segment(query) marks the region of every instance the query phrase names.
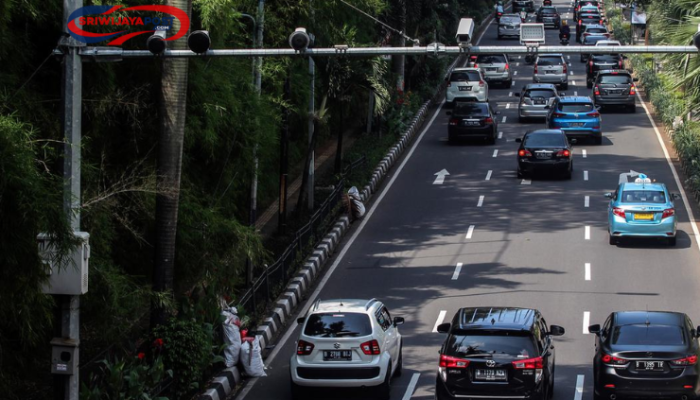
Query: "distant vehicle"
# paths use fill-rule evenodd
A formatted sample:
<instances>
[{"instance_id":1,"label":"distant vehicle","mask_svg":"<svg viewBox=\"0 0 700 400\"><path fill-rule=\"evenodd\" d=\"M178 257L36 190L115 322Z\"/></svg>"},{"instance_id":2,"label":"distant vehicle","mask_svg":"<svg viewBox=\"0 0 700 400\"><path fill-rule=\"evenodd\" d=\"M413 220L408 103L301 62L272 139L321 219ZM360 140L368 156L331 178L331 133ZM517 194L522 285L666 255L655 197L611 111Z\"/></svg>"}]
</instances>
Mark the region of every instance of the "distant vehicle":
<instances>
[{"instance_id":1,"label":"distant vehicle","mask_svg":"<svg viewBox=\"0 0 700 400\"><path fill-rule=\"evenodd\" d=\"M505 37L511 37L520 38L520 25L522 21L519 16L505 16L504 14L498 23L497 34L497 38L501 39Z\"/></svg>"},{"instance_id":2,"label":"distant vehicle","mask_svg":"<svg viewBox=\"0 0 700 400\"><path fill-rule=\"evenodd\" d=\"M635 237L664 238L670 246L676 246L676 231L677 221L675 215L675 208L673 200L681 197L677 194L670 194L664 184L652 182L647 176L642 174L634 183L621 183L615 192L605 194L610 199L608 210L608 221L609 243L614 246L621 238Z\"/></svg>"},{"instance_id":3,"label":"distant vehicle","mask_svg":"<svg viewBox=\"0 0 700 400\"><path fill-rule=\"evenodd\" d=\"M600 36L604 36L610 39L610 34L607 28L603 25L591 24L593 25L584 25L583 27L582 36L584 37L592 35Z\"/></svg>"},{"instance_id":4,"label":"distant vehicle","mask_svg":"<svg viewBox=\"0 0 700 400\"><path fill-rule=\"evenodd\" d=\"M546 107L551 107L559 97L560 94L557 91L557 87L553 84L528 84L523 87L522 92L513 94L520 98L518 107L519 121L523 123L526 119L533 118L545 118L550 110Z\"/></svg>"},{"instance_id":5,"label":"distant vehicle","mask_svg":"<svg viewBox=\"0 0 700 400\"><path fill-rule=\"evenodd\" d=\"M542 129L528 132L521 138L517 138L516 142L520 143L517 155L518 166L517 173L518 178L529 177L537 173L547 172L562 175L567 179L571 179L573 171L573 153L572 144L575 144L576 140L569 141L563 131L558 129Z\"/></svg>"},{"instance_id":6,"label":"distant vehicle","mask_svg":"<svg viewBox=\"0 0 700 400\"><path fill-rule=\"evenodd\" d=\"M543 23L546 27L550 26L558 29L561 24L561 19L556 7L550 6L543 6L537 11L536 22Z\"/></svg>"},{"instance_id":7,"label":"distant vehicle","mask_svg":"<svg viewBox=\"0 0 700 400\"><path fill-rule=\"evenodd\" d=\"M598 14L580 14L577 20L576 31L576 41L581 43L584 26L589 25L603 25L603 18Z\"/></svg>"},{"instance_id":8,"label":"distant vehicle","mask_svg":"<svg viewBox=\"0 0 700 400\"><path fill-rule=\"evenodd\" d=\"M455 68L447 79L446 100L448 107L454 105L455 101L461 99L474 98L480 101L488 101L488 85L484 79L480 70L476 68Z\"/></svg>"},{"instance_id":9,"label":"distant vehicle","mask_svg":"<svg viewBox=\"0 0 700 400\"><path fill-rule=\"evenodd\" d=\"M600 107L619 106L626 108L628 112L632 113L636 112L636 88L634 82L639 79L633 78L628 71L620 69L598 71L594 82L593 99L595 104Z\"/></svg>"},{"instance_id":10,"label":"distant vehicle","mask_svg":"<svg viewBox=\"0 0 700 400\"><path fill-rule=\"evenodd\" d=\"M574 11L574 20L577 20L579 11L582 7L589 6L596 6L601 12L602 10L602 2L598 1L588 0L580 1L582 0L577 0L576 2L575 0Z\"/></svg>"},{"instance_id":11,"label":"distant vehicle","mask_svg":"<svg viewBox=\"0 0 700 400\"><path fill-rule=\"evenodd\" d=\"M482 139L491 144L495 144L497 138L498 124L496 117L500 112L494 111L490 104L486 102L477 102L461 101L456 103L452 111L446 113L451 116L448 127L448 139L450 143L454 143L459 139Z\"/></svg>"},{"instance_id":12,"label":"distant vehicle","mask_svg":"<svg viewBox=\"0 0 700 400\"><path fill-rule=\"evenodd\" d=\"M598 41L608 40L606 36L593 35L589 35L591 36L586 36L582 37L582 46L595 46ZM585 63L588 59L588 54L581 53L580 56L580 61Z\"/></svg>"},{"instance_id":13,"label":"distant vehicle","mask_svg":"<svg viewBox=\"0 0 700 400\"><path fill-rule=\"evenodd\" d=\"M504 8L502 4L497 4L499 5L496 5L494 16L497 22L501 21L500 20L500 19L504 13Z\"/></svg>"},{"instance_id":14,"label":"distant vehicle","mask_svg":"<svg viewBox=\"0 0 700 400\"><path fill-rule=\"evenodd\" d=\"M564 90L568 89L568 67L563 55L559 53L553 54L544 54L538 55L535 61L534 66L533 81L536 83L550 83L558 85Z\"/></svg>"},{"instance_id":15,"label":"distant vehicle","mask_svg":"<svg viewBox=\"0 0 700 400\"><path fill-rule=\"evenodd\" d=\"M555 349L553 337L564 335L565 329L556 325L548 326L540 312L533 309L498 307L487 307L483 308L461 308L449 323L438 325L438 332L448 334L441 348L436 383L435 400L475 399L549 399L553 391L555 364Z\"/></svg>"},{"instance_id":16,"label":"distant vehicle","mask_svg":"<svg viewBox=\"0 0 700 400\"><path fill-rule=\"evenodd\" d=\"M595 342L596 351L593 361L594 400L600 400L627 397L655 399L697 399L699 390L698 335L699 330L685 313L661 311L619 311L611 314L602 326L598 324L588 326L588 330L596 335Z\"/></svg>"},{"instance_id":17,"label":"distant vehicle","mask_svg":"<svg viewBox=\"0 0 700 400\"><path fill-rule=\"evenodd\" d=\"M561 129L569 138L586 139L591 138L595 144L602 144L602 133L601 126L602 120L598 110L590 97L580 96L565 96L559 98L551 108L547 118L547 127L550 129Z\"/></svg>"},{"instance_id":18,"label":"distant vehicle","mask_svg":"<svg viewBox=\"0 0 700 400\"><path fill-rule=\"evenodd\" d=\"M402 337L397 327L404 322L404 318L391 316L386 306L378 300L339 299L335 300L316 301L306 316L297 320L302 326L295 353L290 360L291 389L293 400L310 398L306 394L309 388L314 387L330 388L363 387L373 388L380 399L389 400L392 376L400 376L402 369Z\"/></svg>"},{"instance_id":19,"label":"distant vehicle","mask_svg":"<svg viewBox=\"0 0 700 400\"><path fill-rule=\"evenodd\" d=\"M533 12L535 11L534 2L533 0L514 0L512 4L512 8L513 12L521 12L519 11Z\"/></svg>"},{"instance_id":20,"label":"distant vehicle","mask_svg":"<svg viewBox=\"0 0 700 400\"><path fill-rule=\"evenodd\" d=\"M509 63L508 57L504 54L479 54L473 67L481 70L485 80L490 83L500 83L505 87L511 87L513 78Z\"/></svg>"},{"instance_id":21,"label":"distant vehicle","mask_svg":"<svg viewBox=\"0 0 700 400\"><path fill-rule=\"evenodd\" d=\"M624 65L624 58L619 54L592 54L588 56L588 64L586 68L587 82L587 88L592 88L597 74L599 71L603 70L622 69Z\"/></svg>"}]
</instances>

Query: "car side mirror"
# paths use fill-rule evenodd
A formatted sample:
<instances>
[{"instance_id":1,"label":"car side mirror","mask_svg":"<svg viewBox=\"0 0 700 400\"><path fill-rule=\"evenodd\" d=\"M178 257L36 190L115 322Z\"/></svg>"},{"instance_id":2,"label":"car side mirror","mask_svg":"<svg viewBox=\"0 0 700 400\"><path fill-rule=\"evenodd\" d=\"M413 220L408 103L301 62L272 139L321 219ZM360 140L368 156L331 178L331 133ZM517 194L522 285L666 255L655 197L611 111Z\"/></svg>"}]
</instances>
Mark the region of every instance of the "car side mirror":
<instances>
[{"instance_id":1,"label":"car side mirror","mask_svg":"<svg viewBox=\"0 0 700 400\"><path fill-rule=\"evenodd\" d=\"M639 80L639 78L635 78L637 77L633 78L634 83L635 82L638 82Z\"/></svg>"},{"instance_id":2,"label":"car side mirror","mask_svg":"<svg viewBox=\"0 0 700 400\"><path fill-rule=\"evenodd\" d=\"M575 145L577 143L577 139L573 138L570 140L570 144L573 145Z\"/></svg>"},{"instance_id":3,"label":"car side mirror","mask_svg":"<svg viewBox=\"0 0 700 400\"><path fill-rule=\"evenodd\" d=\"M452 115L452 111L447 111L446 114L447 115L449 116Z\"/></svg>"},{"instance_id":4,"label":"car side mirror","mask_svg":"<svg viewBox=\"0 0 700 400\"><path fill-rule=\"evenodd\" d=\"M301 318L297 318L297 323L299 324L303 324L305 320L305 317L299 317Z\"/></svg>"},{"instance_id":5,"label":"car side mirror","mask_svg":"<svg viewBox=\"0 0 700 400\"><path fill-rule=\"evenodd\" d=\"M447 333L449 332L451 327L451 323L445 323L438 325L437 330L440 333Z\"/></svg>"},{"instance_id":6,"label":"car side mirror","mask_svg":"<svg viewBox=\"0 0 700 400\"><path fill-rule=\"evenodd\" d=\"M516 138L515 141L517 143L522 143L522 138Z\"/></svg>"},{"instance_id":7,"label":"car side mirror","mask_svg":"<svg viewBox=\"0 0 700 400\"><path fill-rule=\"evenodd\" d=\"M556 325L551 325L549 330L549 334L553 336L562 336L565 334L565 330L563 327Z\"/></svg>"},{"instance_id":8,"label":"car side mirror","mask_svg":"<svg viewBox=\"0 0 700 400\"><path fill-rule=\"evenodd\" d=\"M612 193L608 192L610 193L606 193L603 195L607 198L612 199L613 197L613 193Z\"/></svg>"},{"instance_id":9,"label":"car side mirror","mask_svg":"<svg viewBox=\"0 0 700 400\"><path fill-rule=\"evenodd\" d=\"M589 333L592 333L597 335L600 334L601 328L599 324L593 324L595 325L590 325L588 328Z\"/></svg>"},{"instance_id":10,"label":"car side mirror","mask_svg":"<svg viewBox=\"0 0 700 400\"><path fill-rule=\"evenodd\" d=\"M671 195L673 199L682 199L682 196L678 193L674 193Z\"/></svg>"},{"instance_id":11,"label":"car side mirror","mask_svg":"<svg viewBox=\"0 0 700 400\"><path fill-rule=\"evenodd\" d=\"M393 322L395 326L403 324L405 321L403 317L394 317L393 320Z\"/></svg>"}]
</instances>

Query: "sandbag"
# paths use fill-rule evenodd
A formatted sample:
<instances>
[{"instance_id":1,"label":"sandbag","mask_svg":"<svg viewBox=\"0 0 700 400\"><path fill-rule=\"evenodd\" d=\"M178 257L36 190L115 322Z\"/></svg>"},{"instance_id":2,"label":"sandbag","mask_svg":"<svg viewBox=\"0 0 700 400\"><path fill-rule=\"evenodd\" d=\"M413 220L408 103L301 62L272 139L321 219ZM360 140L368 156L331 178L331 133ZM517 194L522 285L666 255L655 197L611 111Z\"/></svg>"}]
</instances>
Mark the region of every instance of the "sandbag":
<instances>
[{"instance_id":1,"label":"sandbag","mask_svg":"<svg viewBox=\"0 0 700 400\"><path fill-rule=\"evenodd\" d=\"M350 199L350 204L352 215L354 219L358 219L362 218L365 214L366 210L361 198L360 194L356 186L352 186L348 191L348 196Z\"/></svg>"},{"instance_id":2,"label":"sandbag","mask_svg":"<svg viewBox=\"0 0 700 400\"><path fill-rule=\"evenodd\" d=\"M262 358L260 345L258 339L253 337L245 339L241 346L240 360L245 370L246 374L252 377L263 377L267 376L264 369L264 364Z\"/></svg>"},{"instance_id":3,"label":"sandbag","mask_svg":"<svg viewBox=\"0 0 700 400\"><path fill-rule=\"evenodd\" d=\"M228 368L232 367L238 363L240 355L241 347L240 322L240 318L231 311L238 312L235 308L222 311L221 315L225 318L223 323L224 341L226 345L224 349L224 356L227 369Z\"/></svg>"}]
</instances>

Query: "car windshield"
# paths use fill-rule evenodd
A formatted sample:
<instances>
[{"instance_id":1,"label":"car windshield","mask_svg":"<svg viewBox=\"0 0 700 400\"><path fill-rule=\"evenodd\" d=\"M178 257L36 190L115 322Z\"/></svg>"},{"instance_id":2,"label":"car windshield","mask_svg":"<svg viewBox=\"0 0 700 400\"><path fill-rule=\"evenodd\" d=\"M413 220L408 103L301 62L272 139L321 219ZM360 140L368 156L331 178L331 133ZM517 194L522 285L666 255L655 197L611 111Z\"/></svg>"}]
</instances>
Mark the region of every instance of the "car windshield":
<instances>
[{"instance_id":1,"label":"car windshield","mask_svg":"<svg viewBox=\"0 0 700 400\"><path fill-rule=\"evenodd\" d=\"M457 102L454 107L453 115L479 117L485 117L489 116L488 104L484 103L468 102Z\"/></svg>"},{"instance_id":2,"label":"car windshield","mask_svg":"<svg viewBox=\"0 0 700 400\"><path fill-rule=\"evenodd\" d=\"M628 84L632 82L631 77L627 75L602 75L600 78L599 83L604 84Z\"/></svg>"},{"instance_id":3,"label":"car windshield","mask_svg":"<svg viewBox=\"0 0 700 400\"><path fill-rule=\"evenodd\" d=\"M536 134L530 134L526 136L524 143L524 147L539 147L541 146L546 147L566 147L566 139L563 134L545 133L540 133Z\"/></svg>"},{"instance_id":4,"label":"car windshield","mask_svg":"<svg viewBox=\"0 0 700 400\"><path fill-rule=\"evenodd\" d=\"M594 107L592 103L559 103L559 110L566 113L584 113L593 111Z\"/></svg>"},{"instance_id":5,"label":"car windshield","mask_svg":"<svg viewBox=\"0 0 700 400\"><path fill-rule=\"evenodd\" d=\"M542 56L537 59L537 65L544 66L561 65L565 64L562 58L558 56L552 56L548 57L546 56Z\"/></svg>"},{"instance_id":6,"label":"car windshield","mask_svg":"<svg viewBox=\"0 0 700 400\"><path fill-rule=\"evenodd\" d=\"M502 17L500 21L501 24L518 24L522 21L521 20L520 18L510 17Z\"/></svg>"},{"instance_id":7,"label":"car windshield","mask_svg":"<svg viewBox=\"0 0 700 400\"><path fill-rule=\"evenodd\" d=\"M482 64L487 64L506 63L506 59L505 56L501 55L479 55L477 59L477 63Z\"/></svg>"},{"instance_id":8,"label":"car windshield","mask_svg":"<svg viewBox=\"0 0 700 400\"><path fill-rule=\"evenodd\" d=\"M305 336L331 337L354 336L365 336L371 334L372 330L370 320L368 315L359 313L318 313L310 315L304 330Z\"/></svg>"},{"instance_id":9,"label":"car windshield","mask_svg":"<svg viewBox=\"0 0 700 400\"><path fill-rule=\"evenodd\" d=\"M680 326L645 324L638 324L634 325L627 325L617 326L613 328L612 337L612 344L623 345L664 345L671 346L684 345L685 343L683 332Z\"/></svg>"},{"instance_id":10,"label":"car windshield","mask_svg":"<svg viewBox=\"0 0 700 400\"><path fill-rule=\"evenodd\" d=\"M460 357L477 357L485 355L500 354L510 355L516 358L520 358L524 359L538 356L537 348L531 336L518 332L510 332L506 331L488 335L481 332L477 334L472 334L468 331L460 331L458 330L451 335L445 345L445 353Z\"/></svg>"},{"instance_id":11,"label":"car windshield","mask_svg":"<svg viewBox=\"0 0 700 400\"><path fill-rule=\"evenodd\" d=\"M621 202L626 203L643 203L662 204L666 204L666 197L664 191L640 190L627 190L622 192Z\"/></svg>"},{"instance_id":12,"label":"car windshield","mask_svg":"<svg viewBox=\"0 0 700 400\"><path fill-rule=\"evenodd\" d=\"M557 12L556 8L554 7L542 7L541 12L543 14L556 14Z\"/></svg>"},{"instance_id":13,"label":"car windshield","mask_svg":"<svg viewBox=\"0 0 700 400\"><path fill-rule=\"evenodd\" d=\"M450 82L469 81L480 81L481 79L479 73L476 71L460 71L458 72L453 72L450 77Z\"/></svg>"},{"instance_id":14,"label":"car windshield","mask_svg":"<svg viewBox=\"0 0 700 400\"><path fill-rule=\"evenodd\" d=\"M537 89L533 90L529 90L524 93L524 97L529 98L537 97L541 97L550 98L555 96L555 92L551 90L541 89Z\"/></svg>"},{"instance_id":15,"label":"car windshield","mask_svg":"<svg viewBox=\"0 0 700 400\"><path fill-rule=\"evenodd\" d=\"M601 40L606 40L608 39L604 36L586 36L583 43L585 45L596 45L594 44Z\"/></svg>"}]
</instances>

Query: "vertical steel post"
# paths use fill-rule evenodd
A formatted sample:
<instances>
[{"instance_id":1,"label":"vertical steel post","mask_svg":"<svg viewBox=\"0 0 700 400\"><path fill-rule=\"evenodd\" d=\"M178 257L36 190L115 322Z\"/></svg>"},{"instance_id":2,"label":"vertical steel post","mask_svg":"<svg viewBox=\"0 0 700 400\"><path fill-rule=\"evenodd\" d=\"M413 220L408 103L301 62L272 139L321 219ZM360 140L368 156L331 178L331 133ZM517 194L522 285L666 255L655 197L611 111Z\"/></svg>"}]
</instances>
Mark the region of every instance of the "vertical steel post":
<instances>
[{"instance_id":1,"label":"vertical steel post","mask_svg":"<svg viewBox=\"0 0 700 400\"><path fill-rule=\"evenodd\" d=\"M282 111L283 117L280 144L280 171L279 202L278 225L278 229L280 233L285 234L286 230L287 204L287 192L288 186L287 182L288 174L288 151L289 129L289 110L286 106ZM284 99L287 104L290 100L290 82L289 69L284 87Z\"/></svg>"},{"instance_id":2,"label":"vertical steel post","mask_svg":"<svg viewBox=\"0 0 700 400\"><path fill-rule=\"evenodd\" d=\"M315 120L315 63L312 57L309 57L308 66L308 70L310 78L309 97L308 137L308 143L311 145L315 127L314 118ZM307 208L311 213L314 208L314 191L315 185L314 181L315 163L315 149L311 149L311 155L309 164L307 168L308 179L307 184ZM313 30L315 15L313 5L313 0L310 0L310 5L311 25Z\"/></svg>"}]
</instances>

